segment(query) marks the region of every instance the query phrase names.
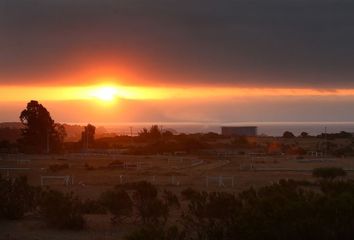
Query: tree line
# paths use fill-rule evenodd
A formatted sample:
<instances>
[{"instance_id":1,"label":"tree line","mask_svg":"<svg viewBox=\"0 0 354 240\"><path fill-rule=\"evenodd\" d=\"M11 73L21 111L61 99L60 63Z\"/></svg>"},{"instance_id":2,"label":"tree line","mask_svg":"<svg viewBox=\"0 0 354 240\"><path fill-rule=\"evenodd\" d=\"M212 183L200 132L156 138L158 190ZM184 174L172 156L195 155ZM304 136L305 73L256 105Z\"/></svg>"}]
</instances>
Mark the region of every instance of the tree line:
<instances>
[{"instance_id":1,"label":"tree line","mask_svg":"<svg viewBox=\"0 0 354 240\"><path fill-rule=\"evenodd\" d=\"M59 153L64 151L86 151L92 148L124 148L128 149L126 153L135 155L160 154L179 151L190 152L206 149L210 149L213 142L216 146L245 149L262 147L251 141L247 137L241 136L235 136L228 146L224 145L217 145L215 141L224 137L216 133L198 134L183 134L174 135L170 130L164 130L160 127L156 125L152 125L150 129L144 128L138 132L138 136L121 136L99 139L95 139L96 127L91 124L86 125L81 134L81 138L79 142L64 143L64 140L67 135L64 126L54 121L49 112L44 106L37 101L30 101L20 115L20 120L24 127L21 130L21 136L16 146L7 142L0 142L0 148L12 149L17 146L22 153ZM352 143L345 146L340 146L330 141L320 142L317 148L321 150L325 149L329 153L336 156L345 156L354 154L354 148ZM268 145L264 150L271 154L281 151L287 154L298 155L304 155L306 150L298 146L275 142ZM352 134L345 132L339 132L341 133L321 134L316 137L320 139L326 138L328 140L339 138L352 138ZM282 137L286 139L296 138L291 131L285 131ZM302 132L299 137L302 138L312 138L308 133ZM119 146L120 141L123 145Z\"/></svg>"}]
</instances>

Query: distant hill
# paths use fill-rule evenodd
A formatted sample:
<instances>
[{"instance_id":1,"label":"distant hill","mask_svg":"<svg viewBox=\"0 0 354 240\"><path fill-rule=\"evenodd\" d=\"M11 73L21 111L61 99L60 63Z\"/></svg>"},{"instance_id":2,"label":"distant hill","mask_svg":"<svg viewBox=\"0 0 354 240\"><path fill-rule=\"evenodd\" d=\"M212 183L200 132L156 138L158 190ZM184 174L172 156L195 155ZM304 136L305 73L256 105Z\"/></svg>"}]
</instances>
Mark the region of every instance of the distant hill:
<instances>
[{"instance_id":1,"label":"distant hill","mask_svg":"<svg viewBox=\"0 0 354 240\"><path fill-rule=\"evenodd\" d=\"M4 123L0 123L0 141L7 141L13 143L15 143L17 139L21 136L21 130L20 130L23 126L23 124L19 122L2 122Z\"/></svg>"},{"instance_id":2,"label":"distant hill","mask_svg":"<svg viewBox=\"0 0 354 240\"><path fill-rule=\"evenodd\" d=\"M1 122L0 124L0 128L4 128L17 129L21 129L23 126L24 125L20 122Z\"/></svg>"}]
</instances>

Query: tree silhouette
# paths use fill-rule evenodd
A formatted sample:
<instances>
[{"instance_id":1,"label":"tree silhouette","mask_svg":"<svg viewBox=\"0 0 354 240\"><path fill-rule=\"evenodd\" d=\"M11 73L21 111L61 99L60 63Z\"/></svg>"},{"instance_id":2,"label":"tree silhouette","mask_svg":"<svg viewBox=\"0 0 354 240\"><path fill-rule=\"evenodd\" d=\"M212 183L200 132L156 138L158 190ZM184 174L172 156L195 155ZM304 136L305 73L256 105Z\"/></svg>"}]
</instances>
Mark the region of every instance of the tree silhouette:
<instances>
[{"instance_id":1,"label":"tree silhouette","mask_svg":"<svg viewBox=\"0 0 354 240\"><path fill-rule=\"evenodd\" d=\"M139 137L145 140L159 140L163 134L158 125L152 125L150 129L149 130L145 128L144 128L138 133Z\"/></svg>"},{"instance_id":2,"label":"tree silhouette","mask_svg":"<svg viewBox=\"0 0 354 240\"><path fill-rule=\"evenodd\" d=\"M285 131L283 134L283 138L294 138L295 136L292 132L288 131Z\"/></svg>"},{"instance_id":3,"label":"tree silhouette","mask_svg":"<svg viewBox=\"0 0 354 240\"><path fill-rule=\"evenodd\" d=\"M304 138L310 137L309 136L309 134L307 132L303 132L299 135Z\"/></svg>"},{"instance_id":4,"label":"tree silhouette","mask_svg":"<svg viewBox=\"0 0 354 240\"><path fill-rule=\"evenodd\" d=\"M153 139L158 139L160 138L162 134L160 129L159 129L158 125L152 125L150 129L150 137Z\"/></svg>"},{"instance_id":5,"label":"tree silhouette","mask_svg":"<svg viewBox=\"0 0 354 240\"><path fill-rule=\"evenodd\" d=\"M82 147L85 149L87 149L93 145L94 141L95 132L96 128L94 125L89 124L84 128L84 132L83 130L81 138Z\"/></svg>"},{"instance_id":6,"label":"tree silhouette","mask_svg":"<svg viewBox=\"0 0 354 240\"><path fill-rule=\"evenodd\" d=\"M24 152L35 153L46 153L57 152L61 150L63 145L64 138L66 134L64 127L60 124L56 124L45 107L37 101L31 100L27 105L26 109L23 110L20 115L20 119L24 127L21 131L22 131L22 137L19 142Z\"/></svg>"}]
</instances>

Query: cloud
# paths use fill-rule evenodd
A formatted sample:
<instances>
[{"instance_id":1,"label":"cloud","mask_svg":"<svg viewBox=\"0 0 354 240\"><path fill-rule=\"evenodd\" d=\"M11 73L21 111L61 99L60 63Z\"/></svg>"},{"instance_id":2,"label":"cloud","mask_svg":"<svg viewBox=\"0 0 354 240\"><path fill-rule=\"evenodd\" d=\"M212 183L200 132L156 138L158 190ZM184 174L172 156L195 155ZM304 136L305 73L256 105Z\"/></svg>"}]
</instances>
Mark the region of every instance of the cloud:
<instances>
[{"instance_id":1,"label":"cloud","mask_svg":"<svg viewBox=\"0 0 354 240\"><path fill-rule=\"evenodd\" d=\"M54 84L62 81L71 84L87 82L82 73L105 74L105 68L109 74L130 76L129 83L140 84L181 85L185 84L290 87L337 88L354 87L354 71L352 67L354 60L354 14L354 2L348 0L330 1L308 0L222 0L218 1L204 0L177 1L173 0L79 0L75 1L63 0L31 0L27 1L13 0L0 1L0 84L30 84L37 83ZM94 68L103 68L96 73Z\"/></svg>"},{"instance_id":2,"label":"cloud","mask_svg":"<svg viewBox=\"0 0 354 240\"><path fill-rule=\"evenodd\" d=\"M137 123L150 122L150 123L169 122L183 123L188 122L219 124L231 122L341 122L354 122L354 114L351 110L354 103L354 97L350 96L334 97L309 96L305 97L286 97L278 96L269 98L265 97L245 98L236 98L225 100L197 100L193 101L189 100L126 100L122 99L114 105L105 105L96 101L40 101L50 112L53 118L58 122L77 123L87 123L89 122L97 124L114 123L126 123L133 122ZM17 121L20 113L26 106L26 101L20 101L16 102L0 102L2 113L0 117L0 122L7 121Z\"/></svg>"}]
</instances>

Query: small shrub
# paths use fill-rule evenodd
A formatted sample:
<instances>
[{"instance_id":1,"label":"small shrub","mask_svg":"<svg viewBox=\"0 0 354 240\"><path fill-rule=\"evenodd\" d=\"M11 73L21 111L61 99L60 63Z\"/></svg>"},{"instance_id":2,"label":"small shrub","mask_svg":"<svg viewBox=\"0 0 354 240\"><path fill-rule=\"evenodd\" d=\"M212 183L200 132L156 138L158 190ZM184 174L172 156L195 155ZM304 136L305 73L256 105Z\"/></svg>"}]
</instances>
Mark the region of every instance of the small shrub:
<instances>
[{"instance_id":1,"label":"small shrub","mask_svg":"<svg viewBox=\"0 0 354 240\"><path fill-rule=\"evenodd\" d=\"M113 223L120 221L124 218L131 216L133 208L133 204L127 192L123 190L117 189L116 189L112 191L107 191L101 194L100 201L103 207L110 212L113 216L111 219Z\"/></svg>"},{"instance_id":2,"label":"small shrub","mask_svg":"<svg viewBox=\"0 0 354 240\"><path fill-rule=\"evenodd\" d=\"M25 177L21 177L13 179L3 179L0 175L0 218L12 220L16 220L22 218L26 212L28 212L34 208L36 204L36 193L39 191L36 188L29 186Z\"/></svg>"},{"instance_id":3,"label":"small shrub","mask_svg":"<svg viewBox=\"0 0 354 240\"><path fill-rule=\"evenodd\" d=\"M174 207L178 208L180 207L180 203L178 197L170 191L166 190L164 190L162 197L164 201L164 203L170 207Z\"/></svg>"},{"instance_id":4,"label":"small shrub","mask_svg":"<svg viewBox=\"0 0 354 240\"><path fill-rule=\"evenodd\" d=\"M141 202L136 205L138 211L139 217L140 217L143 224L157 224L164 223L166 222L169 215L169 207L165 204L160 200L160 199L156 198L154 199L150 199L146 201Z\"/></svg>"},{"instance_id":5,"label":"small shrub","mask_svg":"<svg viewBox=\"0 0 354 240\"><path fill-rule=\"evenodd\" d=\"M294 138L295 136L292 132L288 131L285 131L283 134L283 138Z\"/></svg>"},{"instance_id":6,"label":"small shrub","mask_svg":"<svg viewBox=\"0 0 354 240\"><path fill-rule=\"evenodd\" d=\"M90 199L86 199L82 204L82 212L85 214L105 214L106 212L105 208L102 205L100 201Z\"/></svg>"},{"instance_id":7,"label":"small shrub","mask_svg":"<svg viewBox=\"0 0 354 240\"><path fill-rule=\"evenodd\" d=\"M322 168L317 168L313 169L312 175L315 177L320 178L327 180L332 180L338 177L342 177L346 176L346 172L341 168L333 167L326 167Z\"/></svg>"},{"instance_id":8,"label":"small shrub","mask_svg":"<svg viewBox=\"0 0 354 240\"><path fill-rule=\"evenodd\" d=\"M191 188L188 188L184 189L181 193L181 194L184 200L191 200L197 198L199 196L199 192L198 192L195 190Z\"/></svg>"},{"instance_id":9,"label":"small shrub","mask_svg":"<svg viewBox=\"0 0 354 240\"><path fill-rule=\"evenodd\" d=\"M83 208L81 200L73 195L73 193L67 193L65 194L61 192L53 190L48 190L43 192L40 200L40 213L47 225L51 227L62 229L80 230L84 227L85 223L83 216Z\"/></svg>"},{"instance_id":10,"label":"small shrub","mask_svg":"<svg viewBox=\"0 0 354 240\"><path fill-rule=\"evenodd\" d=\"M182 214L182 224L188 236L195 234L200 239L230 239L225 237L226 227L239 212L238 210L240 203L234 195L226 192L213 192L209 193L203 192L196 192L191 194L189 199L188 207Z\"/></svg>"},{"instance_id":11,"label":"small shrub","mask_svg":"<svg viewBox=\"0 0 354 240\"><path fill-rule=\"evenodd\" d=\"M140 219L142 223L147 224L155 223L166 222L168 217L169 211L169 205L163 201L158 197L158 191L156 187L152 184L145 181L140 181L142 182L131 183L120 186L120 188L128 189L133 191L133 197L132 195L133 204Z\"/></svg>"},{"instance_id":12,"label":"small shrub","mask_svg":"<svg viewBox=\"0 0 354 240\"><path fill-rule=\"evenodd\" d=\"M136 195L139 195L140 198L145 199L152 199L157 197L158 191L156 187L152 184L150 182L142 181L140 182L139 182L135 185L134 189L136 192L135 196Z\"/></svg>"},{"instance_id":13,"label":"small shrub","mask_svg":"<svg viewBox=\"0 0 354 240\"><path fill-rule=\"evenodd\" d=\"M300 137L304 138L308 138L309 136L310 135L306 132L301 132Z\"/></svg>"}]
</instances>

